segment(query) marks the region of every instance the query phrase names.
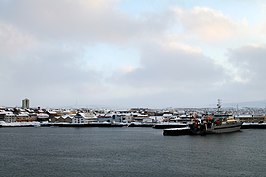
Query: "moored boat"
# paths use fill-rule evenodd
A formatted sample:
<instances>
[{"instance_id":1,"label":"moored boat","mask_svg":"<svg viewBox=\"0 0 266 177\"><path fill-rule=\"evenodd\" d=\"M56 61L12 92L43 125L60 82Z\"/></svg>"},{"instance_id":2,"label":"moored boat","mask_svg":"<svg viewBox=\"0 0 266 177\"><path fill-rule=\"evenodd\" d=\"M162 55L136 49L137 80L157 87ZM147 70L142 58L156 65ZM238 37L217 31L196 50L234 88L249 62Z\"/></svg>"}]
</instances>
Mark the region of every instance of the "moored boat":
<instances>
[{"instance_id":1,"label":"moored boat","mask_svg":"<svg viewBox=\"0 0 266 177\"><path fill-rule=\"evenodd\" d=\"M262 122L263 123L258 122L260 123L243 123L241 127L241 129L266 129L266 123Z\"/></svg>"},{"instance_id":2,"label":"moored boat","mask_svg":"<svg viewBox=\"0 0 266 177\"><path fill-rule=\"evenodd\" d=\"M217 105L218 109L216 113L213 115L206 115L205 118L204 116L199 124L197 120L194 121L194 124L190 125L190 127L192 131L195 134L211 134L228 133L233 132L240 131L241 125L242 127L242 122L241 122L230 115L222 112L221 109L221 103L219 99Z\"/></svg>"},{"instance_id":3,"label":"moored boat","mask_svg":"<svg viewBox=\"0 0 266 177\"><path fill-rule=\"evenodd\" d=\"M204 115L201 119L199 119L195 117L192 122L192 123L187 126L180 128L182 127L176 128L166 129L163 131L163 135L197 135L214 134L227 133L239 131L242 125L242 122L241 122L230 115L221 111L221 104L219 99L217 104L218 108L217 112L215 114L207 115L209 114Z\"/></svg>"},{"instance_id":4,"label":"moored boat","mask_svg":"<svg viewBox=\"0 0 266 177\"><path fill-rule=\"evenodd\" d=\"M186 127L189 125L185 123L175 122L161 122L163 123L158 123L153 126L153 128L158 129L175 128L179 128Z\"/></svg>"},{"instance_id":5,"label":"moored boat","mask_svg":"<svg viewBox=\"0 0 266 177\"><path fill-rule=\"evenodd\" d=\"M188 127L177 128L173 128L165 129L163 131L163 135L166 136L171 136L186 135L191 135L193 134L190 128L191 127L186 126Z\"/></svg>"},{"instance_id":6,"label":"moored boat","mask_svg":"<svg viewBox=\"0 0 266 177\"><path fill-rule=\"evenodd\" d=\"M128 124L128 127L153 127L154 125L154 123L150 123L136 122L132 122Z\"/></svg>"},{"instance_id":7,"label":"moored boat","mask_svg":"<svg viewBox=\"0 0 266 177\"><path fill-rule=\"evenodd\" d=\"M235 120L231 121L233 120L225 120L227 121L223 121L221 125L212 125L211 127L207 127L206 132L206 134L213 134L224 133L228 133L233 132L240 131L242 124L242 122L238 122Z\"/></svg>"}]
</instances>

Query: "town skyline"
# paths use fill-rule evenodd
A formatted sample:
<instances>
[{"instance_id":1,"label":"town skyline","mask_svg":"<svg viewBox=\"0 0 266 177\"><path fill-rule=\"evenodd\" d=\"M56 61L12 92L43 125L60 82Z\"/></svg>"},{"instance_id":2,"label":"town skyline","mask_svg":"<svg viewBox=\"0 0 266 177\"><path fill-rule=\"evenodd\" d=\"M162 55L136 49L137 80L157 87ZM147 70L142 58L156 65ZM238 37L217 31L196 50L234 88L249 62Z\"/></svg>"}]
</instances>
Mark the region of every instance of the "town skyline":
<instances>
[{"instance_id":1,"label":"town skyline","mask_svg":"<svg viewBox=\"0 0 266 177\"><path fill-rule=\"evenodd\" d=\"M253 101L249 102L227 103L220 99L216 100L218 102L207 105L198 106L190 107L186 106L174 107L176 106L158 107L138 106L129 107L121 105L120 106L100 105L77 105L79 104L72 105L58 106L60 107L53 106L49 106L41 107L42 104L34 103L34 101L32 105L32 101L28 98L25 98L21 100L21 104L11 105L0 105L0 108L12 108L33 109L96 109L94 110L100 109L121 110L125 110L134 108L139 109L149 109L160 110L167 109L165 110L172 109L216 109L217 107L217 103L219 102L223 110L224 109L229 109L227 108L234 109L243 109L241 108L247 109L251 108L251 109L255 108L256 109L266 109L266 100Z\"/></svg>"}]
</instances>

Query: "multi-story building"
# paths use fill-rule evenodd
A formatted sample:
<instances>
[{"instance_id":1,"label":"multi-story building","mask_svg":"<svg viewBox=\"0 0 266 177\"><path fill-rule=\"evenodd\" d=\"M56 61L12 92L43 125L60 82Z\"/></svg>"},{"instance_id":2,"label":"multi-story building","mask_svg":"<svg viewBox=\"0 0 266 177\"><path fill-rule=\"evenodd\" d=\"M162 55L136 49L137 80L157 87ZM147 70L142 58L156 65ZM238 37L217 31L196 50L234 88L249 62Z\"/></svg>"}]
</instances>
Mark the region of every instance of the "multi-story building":
<instances>
[{"instance_id":1,"label":"multi-story building","mask_svg":"<svg viewBox=\"0 0 266 177\"><path fill-rule=\"evenodd\" d=\"M22 100L22 109L29 109L30 105L30 103L29 99L25 98L26 99Z\"/></svg>"},{"instance_id":2,"label":"multi-story building","mask_svg":"<svg viewBox=\"0 0 266 177\"><path fill-rule=\"evenodd\" d=\"M5 111L0 111L0 121L4 121L5 115L6 115Z\"/></svg>"},{"instance_id":3,"label":"multi-story building","mask_svg":"<svg viewBox=\"0 0 266 177\"><path fill-rule=\"evenodd\" d=\"M13 112L5 112L5 114L4 121L8 123L16 122L16 116L17 115L13 114Z\"/></svg>"}]
</instances>

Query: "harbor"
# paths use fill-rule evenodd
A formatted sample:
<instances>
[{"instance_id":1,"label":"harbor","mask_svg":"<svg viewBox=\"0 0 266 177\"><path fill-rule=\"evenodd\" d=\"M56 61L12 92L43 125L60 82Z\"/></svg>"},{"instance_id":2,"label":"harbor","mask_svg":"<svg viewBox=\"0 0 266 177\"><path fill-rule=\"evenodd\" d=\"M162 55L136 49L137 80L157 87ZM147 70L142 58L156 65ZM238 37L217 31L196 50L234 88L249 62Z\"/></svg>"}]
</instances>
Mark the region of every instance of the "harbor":
<instances>
[{"instance_id":1,"label":"harbor","mask_svg":"<svg viewBox=\"0 0 266 177\"><path fill-rule=\"evenodd\" d=\"M170 135L174 136L183 135L200 135L213 134L228 133L240 131L240 129L266 129L266 115L261 113L263 110L259 109L256 111L260 111L260 115L239 115L239 111L234 112L234 109L222 109L221 100L218 99L217 108L208 109L204 108L200 109L177 109L155 110L144 108L134 108L127 110L93 110L84 108L82 109L74 109L70 110L63 109L47 110L39 108L34 108L36 109L29 108L29 99L22 100L22 108L6 108L4 107L0 108L0 128L15 127L78 127L82 128L97 127L143 127L157 129L162 129L162 134L166 136ZM249 109L245 109L246 112Z\"/></svg>"},{"instance_id":2,"label":"harbor","mask_svg":"<svg viewBox=\"0 0 266 177\"><path fill-rule=\"evenodd\" d=\"M0 0L0 169L0 177L194 177L266 177L265 161L266 157L266 99L265 95L266 35L266 0L245 1L193 0L183 1L166 0L162 1L124 0Z\"/></svg>"},{"instance_id":3,"label":"harbor","mask_svg":"<svg viewBox=\"0 0 266 177\"><path fill-rule=\"evenodd\" d=\"M249 129L234 133L205 136L162 136L162 130L158 129L137 127L131 128L100 128L94 127L90 128L48 127L41 127L37 128L31 127L19 128L0 128L0 149L1 153L0 164L1 171L8 176L49 176L53 177L60 176L133 176L177 176L181 175L186 177L193 176L197 177L206 176L216 176L220 177L229 176L243 177L256 176L264 176L265 172L264 167L265 156L266 152L265 141L266 131L258 129ZM20 164L32 166L26 168L19 168Z\"/></svg>"}]
</instances>

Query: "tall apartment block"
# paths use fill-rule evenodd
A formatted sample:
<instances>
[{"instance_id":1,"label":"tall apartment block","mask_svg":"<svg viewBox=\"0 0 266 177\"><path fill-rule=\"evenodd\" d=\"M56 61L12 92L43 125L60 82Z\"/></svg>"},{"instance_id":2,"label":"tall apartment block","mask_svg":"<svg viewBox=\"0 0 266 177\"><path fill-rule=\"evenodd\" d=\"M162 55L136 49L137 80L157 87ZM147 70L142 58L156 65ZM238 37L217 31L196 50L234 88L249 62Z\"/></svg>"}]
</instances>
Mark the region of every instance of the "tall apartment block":
<instances>
[{"instance_id":1,"label":"tall apartment block","mask_svg":"<svg viewBox=\"0 0 266 177\"><path fill-rule=\"evenodd\" d=\"M29 109L30 105L29 107L30 103L29 99L25 98L26 99L22 100L22 109Z\"/></svg>"}]
</instances>

